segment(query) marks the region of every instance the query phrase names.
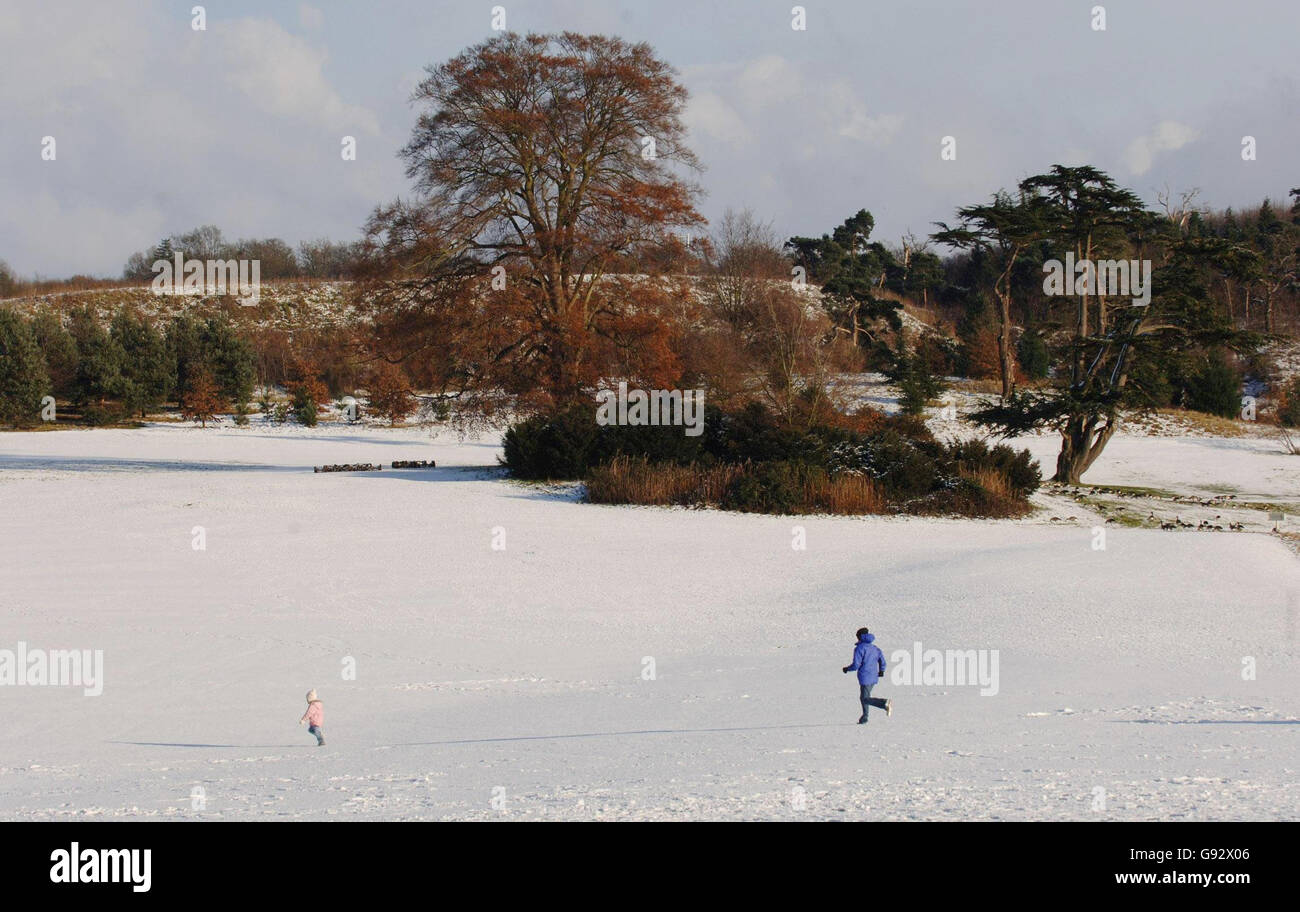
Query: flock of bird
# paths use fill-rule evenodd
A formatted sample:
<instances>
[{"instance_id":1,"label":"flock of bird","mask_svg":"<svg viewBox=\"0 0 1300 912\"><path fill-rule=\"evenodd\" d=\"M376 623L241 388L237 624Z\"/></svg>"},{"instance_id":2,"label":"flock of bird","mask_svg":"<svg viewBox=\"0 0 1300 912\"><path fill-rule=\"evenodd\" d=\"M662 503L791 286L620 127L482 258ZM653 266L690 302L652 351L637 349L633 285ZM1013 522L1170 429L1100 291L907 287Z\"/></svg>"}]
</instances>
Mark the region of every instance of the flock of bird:
<instances>
[{"instance_id":1,"label":"flock of bird","mask_svg":"<svg viewBox=\"0 0 1300 912\"><path fill-rule=\"evenodd\" d=\"M1229 505L1238 496L1230 494L1218 495L1207 498L1173 495L1163 496L1146 492L1100 487L1092 487L1088 493L1129 499L1144 498L1156 498L1174 503L1208 507ZM1197 524L1186 522L1176 515L1172 521L1162 520L1151 510L1145 520L1163 530L1194 529L1198 531L1246 531L1246 523L1239 521L1230 521L1225 525L1220 522L1223 518L1221 514L1216 514L1212 520L1204 519ZM1103 504L1088 503L1086 496L1076 488L1051 482L1047 487L1051 492L1067 494L1079 503L1084 503L1106 516L1112 509ZM1078 521L1076 516L1062 517L1052 516L1050 522L1067 522ZM1119 517L1107 516L1106 523L1115 523L1119 521ZM1279 520L1278 515L1270 513L1270 519ZM1275 524L1273 531L1279 531Z\"/></svg>"}]
</instances>

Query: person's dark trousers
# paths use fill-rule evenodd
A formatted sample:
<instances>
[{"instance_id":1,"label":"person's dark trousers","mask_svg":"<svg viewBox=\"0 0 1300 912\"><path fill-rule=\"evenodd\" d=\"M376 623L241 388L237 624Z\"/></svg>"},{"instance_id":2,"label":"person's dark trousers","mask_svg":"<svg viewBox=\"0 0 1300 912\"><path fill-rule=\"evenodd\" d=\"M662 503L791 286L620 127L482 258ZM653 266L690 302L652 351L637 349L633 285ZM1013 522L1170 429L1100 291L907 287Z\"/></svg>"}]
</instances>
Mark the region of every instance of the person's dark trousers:
<instances>
[{"instance_id":1,"label":"person's dark trousers","mask_svg":"<svg viewBox=\"0 0 1300 912\"><path fill-rule=\"evenodd\" d=\"M860 684L860 699L862 707L862 715L859 720L859 724L867 723L869 707L873 706L879 709L885 709L887 700L879 698L873 698L870 696L873 685Z\"/></svg>"}]
</instances>

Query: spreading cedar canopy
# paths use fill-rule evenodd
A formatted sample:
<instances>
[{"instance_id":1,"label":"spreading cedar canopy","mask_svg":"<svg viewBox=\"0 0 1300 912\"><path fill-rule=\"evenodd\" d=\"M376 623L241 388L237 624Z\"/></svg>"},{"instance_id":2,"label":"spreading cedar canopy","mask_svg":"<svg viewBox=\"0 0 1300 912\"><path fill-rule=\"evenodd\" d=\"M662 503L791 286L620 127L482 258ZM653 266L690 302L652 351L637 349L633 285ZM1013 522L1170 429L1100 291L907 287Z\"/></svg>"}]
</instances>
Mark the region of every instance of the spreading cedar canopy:
<instances>
[{"instance_id":1,"label":"spreading cedar canopy","mask_svg":"<svg viewBox=\"0 0 1300 912\"><path fill-rule=\"evenodd\" d=\"M669 385L680 377L671 314L682 292L655 270L680 233L704 223L696 209L698 161L685 144L682 115L687 95L675 72L644 43L630 44L612 36L506 34L482 42L441 65L431 66L412 97L420 113L410 141L400 152L414 185L415 197L378 208L367 224L366 265L358 291L373 323L378 358L403 365L413 382L465 410L482 412L498 404L551 408L589 394L601 377L620 376L653 385Z\"/></svg>"}]
</instances>

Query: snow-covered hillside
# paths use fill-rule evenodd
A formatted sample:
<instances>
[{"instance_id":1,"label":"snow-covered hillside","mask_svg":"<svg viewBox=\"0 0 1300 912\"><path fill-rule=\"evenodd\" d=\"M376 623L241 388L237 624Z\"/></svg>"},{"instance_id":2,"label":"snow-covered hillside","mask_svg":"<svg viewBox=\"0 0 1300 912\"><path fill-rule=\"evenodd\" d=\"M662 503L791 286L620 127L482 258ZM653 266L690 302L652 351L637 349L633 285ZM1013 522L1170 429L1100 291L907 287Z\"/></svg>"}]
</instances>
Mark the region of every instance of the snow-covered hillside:
<instances>
[{"instance_id":1,"label":"snow-covered hillside","mask_svg":"<svg viewBox=\"0 0 1300 912\"><path fill-rule=\"evenodd\" d=\"M1299 815L1300 563L1277 538L1263 534L1203 534L1108 526L1102 551L1088 520L1056 525L1047 514L1012 522L866 518L788 518L583 505L575 488L526 486L500 477L497 440L431 439L424 430L175 427L0 434L1 649L103 649L103 695L92 698L77 687L0 686L0 818L837 818L1294 818ZM1119 437L1095 471L1099 482L1175 486L1206 477L1281 491L1271 459L1235 444ZM886 679L876 693L894 699L895 713L859 727L856 682L840 672L864 623L886 650L984 650L999 663L995 688ZM431 458L437 470L313 475L311 465ZM328 745L320 749L296 723L312 686L323 696ZM791 548L797 525L806 531L807 550Z\"/></svg>"}]
</instances>

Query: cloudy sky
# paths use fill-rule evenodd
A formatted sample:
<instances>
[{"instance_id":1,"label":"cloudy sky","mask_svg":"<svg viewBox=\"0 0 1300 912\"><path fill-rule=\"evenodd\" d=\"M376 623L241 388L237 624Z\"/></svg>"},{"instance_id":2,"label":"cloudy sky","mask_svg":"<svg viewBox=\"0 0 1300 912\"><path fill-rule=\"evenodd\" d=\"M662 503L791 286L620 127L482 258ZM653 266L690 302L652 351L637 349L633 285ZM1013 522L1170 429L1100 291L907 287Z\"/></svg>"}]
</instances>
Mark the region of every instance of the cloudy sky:
<instances>
[{"instance_id":1,"label":"cloudy sky","mask_svg":"<svg viewBox=\"0 0 1300 912\"><path fill-rule=\"evenodd\" d=\"M703 212L712 220L728 208L751 208L781 235L823 233L861 207L873 211L882 240L931 230L932 222L1054 163L1094 163L1153 203L1157 189L1200 187L1205 205L1242 207L1300 186L1300 2L1293 0L805 0L807 30L791 29L791 0L539 0L205 3L206 31L192 30L192 1L0 0L0 255L22 276L117 275L129 253L202 223L218 223L228 236L354 239L372 206L408 192L396 154L415 122L408 95L424 68L492 35L492 7L503 6L510 30L610 33L648 42L677 67L692 96L687 118L695 150L705 165ZM1247 134L1257 141L1257 161L1242 161L1241 144ZM340 157L342 136L356 137L357 160ZM940 160L944 136L956 137L956 161ZM1106 31L1092 29L1096 5L1106 9ZM54 137L56 158L42 159L43 138Z\"/></svg>"}]
</instances>

